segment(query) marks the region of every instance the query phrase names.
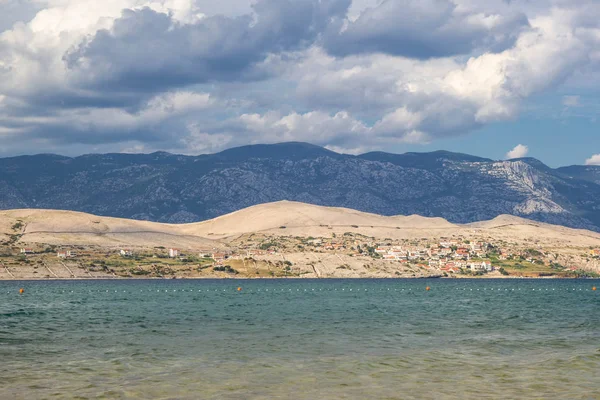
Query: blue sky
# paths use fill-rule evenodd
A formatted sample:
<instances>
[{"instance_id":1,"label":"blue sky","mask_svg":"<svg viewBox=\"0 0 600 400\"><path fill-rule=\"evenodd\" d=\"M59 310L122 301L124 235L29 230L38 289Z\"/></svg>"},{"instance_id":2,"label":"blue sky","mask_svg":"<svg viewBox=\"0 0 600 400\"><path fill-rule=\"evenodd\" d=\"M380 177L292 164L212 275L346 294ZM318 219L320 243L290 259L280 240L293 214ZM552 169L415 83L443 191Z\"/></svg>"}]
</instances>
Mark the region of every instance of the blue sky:
<instances>
[{"instance_id":1,"label":"blue sky","mask_svg":"<svg viewBox=\"0 0 600 400\"><path fill-rule=\"evenodd\" d=\"M487 125L469 134L442 140L423 145L412 145L396 149L397 152L412 151L431 151L441 149L472 154L493 159L504 159L508 150L513 149L516 143L526 145L529 149L527 156L537 158L553 168L570 165L583 164L595 150L600 149L600 121L595 121L595 116L600 114L591 110L579 113L579 109L574 113L566 112L559 97L552 99L532 99L532 106L545 104L546 112L541 114L534 111L526 112L512 120ZM592 96L585 100L591 102L600 100ZM550 114L555 111L555 115Z\"/></svg>"},{"instance_id":2,"label":"blue sky","mask_svg":"<svg viewBox=\"0 0 600 400\"><path fill-rule=\"evenodd\" d=\"M524 156L537 157L552 167L574 164L600 164L600 137L598 133L600 105L600 3L594 0L265 0L47 0L0 0L0 156L46 152L73 155L95 152L150 152L159 150L188 154L215 152L242 144L306 141L343 152L356 153L378 150L397 152L445 149L497 159Z\"/></svg>"}]
</instances>

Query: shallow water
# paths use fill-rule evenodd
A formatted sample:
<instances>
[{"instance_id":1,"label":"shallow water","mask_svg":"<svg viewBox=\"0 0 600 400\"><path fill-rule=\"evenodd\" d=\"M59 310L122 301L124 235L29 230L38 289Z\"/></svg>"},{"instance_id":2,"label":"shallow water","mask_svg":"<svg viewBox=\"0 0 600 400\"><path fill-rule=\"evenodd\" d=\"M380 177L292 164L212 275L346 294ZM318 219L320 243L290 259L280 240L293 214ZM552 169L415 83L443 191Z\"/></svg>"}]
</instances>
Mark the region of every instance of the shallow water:
<instances>
[{"instance_id":1,"label":"shallow water","mask_svg":"<svg viewBox=\"0 0 600 400\"><path fill-rule=\"evenodd\" d=\"M286 399L417 399L424 398L447 399L600 399L600 291L592 291L600 282L595 280L211 280L188 281L82 281L0 282L0 398L47 398ZM26 290L22 296L17 293L20 286Z\"/></svg>"}]
</instances>

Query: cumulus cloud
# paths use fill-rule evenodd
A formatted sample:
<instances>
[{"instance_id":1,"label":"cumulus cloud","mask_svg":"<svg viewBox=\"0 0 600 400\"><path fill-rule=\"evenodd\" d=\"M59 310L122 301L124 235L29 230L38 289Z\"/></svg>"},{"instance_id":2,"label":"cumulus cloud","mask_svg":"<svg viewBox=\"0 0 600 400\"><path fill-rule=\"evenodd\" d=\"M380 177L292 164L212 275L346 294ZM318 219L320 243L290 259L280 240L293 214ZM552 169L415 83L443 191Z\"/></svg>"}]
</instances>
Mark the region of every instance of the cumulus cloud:
<instances>
[{"instance_id":1,"label":"cumulus cloud","mask_svg":"<svg viewBox=\"0 0 600 400\"><path fill-rule=\"evenodd\" d=\"M64 61L82 85L97 87L111 88L116 91L129 90L143 91L213 81L231 81L258 78L262 73L253 69L259 62L264 60L269 53L298 50L312 43L319 32L323 30L328 20L345 12L349 5L349 0L261 0L253 5L254 14L233 18L218 15L201 19L193 23L183 24L176 21L169 15L146 8L139 10L125 10L120 18L116 19L110 29L101 30L64 56Z\"/></svg>"},{"instance_id":2,"label":"cumulus cloud","mask_svg":"<svg viewBox=\"0 0 600 400\"><path fill-rule=\"evenodd\" d=\"M529 150L528 146L520 144L516 146L510 151L506 154L506 158L509 159L523 158L524 157L528 154Z\"/></svg>"},{"instance_id":3,"label":"cumulus cloud","mask_svg":"<svg viewBox=\"0 0 600 400\"><path fill-rule=\"evenodd\" d=\"M517 117L523 100L533 95L558 86L576 70L594 65L589 55L598 43L599 36L594 39L584 31L590 29L600 35L599 23L580 30L582 24L586 24L585 12L600 14L598 9L555 9L531 19L531 28L521 33L513 46L501 52L487 52L464 61L454 58L417 60L381 54L375 55L359 55L342 58L316 52L311 55L312 60L298 67L299 95L307 99L307 103L333 108L337 105L371 117L371 111L387 113L394 109L403 108L421 116L417 129L426 133L433 138L453 136L469 132L486 124Z\"/></svg>"},{"instance_id":4,"label":"cumulus cloud","mask_svg":"<svg viewBox=\"0 0 600 400\"><path fill-rule=\"evenodd\" d=\"M149 144L148 148L152 148L152 145L177 147L171 142L181 140L178 136L182 131L187 131L188 125L193 124L196 118L204 113L213 113L215 108L223 106L207 94L187 91L177 91L162 94L152 97L140 109L132 110L116 107L86 108L65 108L43 116L29 117L5 117L1 120L4 124L18 126L26 122L26 127L5 134L3 141L8 145L14 142L21 142L25 139L61 145L65 146L74 143L92 145L103 145L139 141Z\"/></svg>"},{"instance_id":5,"label":"cumulus cloud","mask_svg":"<svg viewBox=\"0 0 600 400\"><path fill-rule=\"evenodd\" d=\"M587 165L600 166L600 154L596 154L586 160L585 164Z\"/></svg>"},{"instance_id":6,"label":"cumulus cloud","mask_svg":"<svg viewBox=\"0 0 600 400\"><path fill-rule=\"evenodd\" d=\"M324 39L325 48L332 54L339 55L380 52L388 54L419 58L426 58L448 56L458 54L467 54L478 48L495 51L503 50L513 44L521 31L528 26L528 18L522 13L512 13L504 15L479 12L458 7L455 2L448 0L384 0L379 5L365 10L353 21L347 20L331 26Z\"/></svg>"},{"instance_id":7,"label":"cumulus cloud","mask_svg":"<svg viewBox=\"0 0 600 400\"><path fill-rule=\"evenodd\" d=\"M244 137L271 143L290 141L307 141L343 151L349 153L353 153L374 150L393 143L426 143L429 139L427 134L416 129L420 117L404 109L397 109L372 125L368 125L345 112L339 112L333 115L322 112L309 112L304 114L294 113L284 115L274 112L263 114L244 114L234 121L230 121L237 131L244 133Z\"/></svg>"},{"instance_id":8,"label":"cumulus cloud","mask_svg":"<svg viewBox=\"0 0 600 400\"><path fill-rule=\"evenodd\" d=\"M592 82L600 66L600 9L594 1L548 0L529 2L458 0L395 1L363 0L224 0L218 4L207 0L36 0L34 8L15 10L16 17L0 17L0 137L4 154L31 150L31 142L40 151L76 152L97 151L151 151L160 149L187 153L219 150L232 145L291 140L307 141L349 151L383 149L398 143L424 143L468 133L488 124L518 117L524 102L539 93L571 93L563 98L564 108L580 105L577 82ZM14 8L17 0L0 0ZM570 89L557 91L565 81Z\"/></svg>"}]
</instances>

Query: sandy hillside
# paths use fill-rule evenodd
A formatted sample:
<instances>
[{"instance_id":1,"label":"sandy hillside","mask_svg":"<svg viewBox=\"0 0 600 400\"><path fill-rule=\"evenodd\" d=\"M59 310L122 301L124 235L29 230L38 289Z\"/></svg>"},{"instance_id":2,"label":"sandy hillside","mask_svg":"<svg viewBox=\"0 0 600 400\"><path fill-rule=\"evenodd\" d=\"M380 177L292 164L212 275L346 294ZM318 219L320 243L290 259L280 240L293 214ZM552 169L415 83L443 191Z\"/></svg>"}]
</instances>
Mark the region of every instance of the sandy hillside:
<instances>
[{"instance_id":1,"label":"sandy hillside","mask_svg":"<svg viewBox=\"0 0 600 400\"><path fill-rule=\"evenodd\" d=\"M104 246L171 246L185 248L209 249L223 247L222 240L244 234L258 232L269 235L330 237L334 233L354 232L367 236L381 238L432 238L456 235L471 235L494 238L509 241L515 240L540 241L547 245L600 246L600 234L584 230L579 230L545 224L510 216L500 216L492 220L458 226L440 218L428 218L417 216L394 216L388 217L341 208L325 207L294 202L280 201L251 207L204 222L176 225L96 216L79 212L48 210L20 210L0 211L0 234L6 239L15 234L21 234L20 243L85 244ZM20 221L22 226L15 230L14 225Z\"/></svg>"},{"instance_id":2,"label":"sandy hillside","mask_svg":"<svg viewBox=\"0 0 600 400\"><path fill-rule=\"evenodd\" d=\"M0 211L0 233L7 237L12 234L18 233L22 234L20 242L25 243L66 244L80 245L153 247L158 246L197 249L210 249L223 247L221 243L182 231L182 225L174 225L107 217L101 217L79 212L55 210L29 210L18 210ZM12 229L19 221L23 226L17 229Z\"/></svg>"},{"instance_id":3,"label":"sandy hillside","mask_svg":"<svg viewBox=\"0 0 600 400\"><path fill-rule=\"evenodd\" d=\"M534 221L510 215L501 215L491 220L484 221L463 225L461 226L468 232L476 232L491 237L508 241L515 240L525 240L542 243L546 245L565 246L598 246L600 241L600 234L595 232L581 229L576 229Z\"/></svg>"},{"instance_id":4,"label":"sandy hillside","mask_svg":"<svg viewBox=\"0 0 600 400\"><path fill-rule=\"evenodd\" d=\"M552 225L539 222L515 216L509 215L501 215L489 220L476 222L463 225L466 227L489 229L498 228L511 225L517 225L542 226L551 227Z\"/></svg>"},{"instance_id":5,"label":"sandy hillside","mask_svg":"<svg viewBox=\"0 0 600 400\"><path fill-rule=\"evenodd\" d=\"M331 229L353 231L359 230L414 229L452 229L458 227L441 218L429 218L418 216L397 216L387 217L344 208L318 206L297 202L282 201L254 206L201 223L183 225L181 230L206 237L223 237L237 235L245 233L275 231L287 234L310 235L324 233Z\"/></svg>"}]
</instances>

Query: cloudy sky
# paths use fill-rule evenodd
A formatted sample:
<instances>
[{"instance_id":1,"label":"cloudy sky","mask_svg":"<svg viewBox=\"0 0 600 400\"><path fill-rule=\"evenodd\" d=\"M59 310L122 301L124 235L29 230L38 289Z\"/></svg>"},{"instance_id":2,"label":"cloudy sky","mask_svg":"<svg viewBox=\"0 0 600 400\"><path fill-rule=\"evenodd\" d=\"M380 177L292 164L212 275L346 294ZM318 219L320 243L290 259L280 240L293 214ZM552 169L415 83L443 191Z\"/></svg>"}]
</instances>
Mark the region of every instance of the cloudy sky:
<instances>
[{"instance_id":1,"label":"cloudy sky","mask_svg":"<svg viewBox=\"0 0 600 400\"><path fill-rule=\"evenodd\" d=\"M537 157L550 165L600 164L600 2L593 0L219 0L0 0L0 156L41 153L76 155L93 152L149 152L160 150L188 154L210 153L242 144L306 141L351 154L376 150L396 152L448 149L498 159L527 156Z\"/></svg>"}]
</instances>

